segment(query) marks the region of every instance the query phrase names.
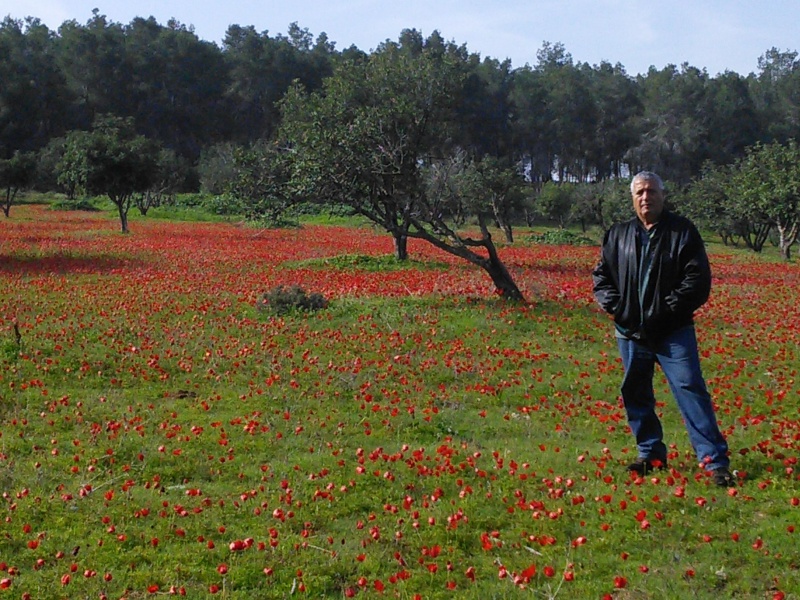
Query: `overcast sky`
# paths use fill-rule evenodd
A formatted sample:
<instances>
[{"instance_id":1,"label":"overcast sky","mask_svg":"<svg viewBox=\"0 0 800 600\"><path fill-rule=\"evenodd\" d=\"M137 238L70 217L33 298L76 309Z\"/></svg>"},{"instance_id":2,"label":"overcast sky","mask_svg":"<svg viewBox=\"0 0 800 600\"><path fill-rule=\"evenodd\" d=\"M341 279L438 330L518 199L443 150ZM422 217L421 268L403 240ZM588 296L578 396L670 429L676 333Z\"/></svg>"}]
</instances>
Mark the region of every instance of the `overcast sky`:
<instances>
[{"instance_id":1,"label":"overcast sky","mask_svg":"<svg viewBox=\"0 0 800 600\"><path fill-rule=\"evenodd\" d=\"M258 32L268 31L270 36L285 34L293 21L316 37L324 31L339 51L353 45L368 52L387 39L396 40L403 29L414 28L426 36L437 29L446 40L466 45L470 52L502 60L510 58L514 68L536 63L536 53L544 41L563 44L576 62L622 64L630 75L646 72L651 65L660 69L669 64L689 63L714 75L729 70L744 75L757 71L758 58L771 48L795 51L800 47L800 0L483 0L277 0L93 0L0 0L0 16L36 17L54 31L67 19L86 24L95 7L112 21L127 24L138 16L153 17L163 25L171 18L193 27L199 38L220 43L229 25L254 26Z\"/></svg>"}]
</instances>

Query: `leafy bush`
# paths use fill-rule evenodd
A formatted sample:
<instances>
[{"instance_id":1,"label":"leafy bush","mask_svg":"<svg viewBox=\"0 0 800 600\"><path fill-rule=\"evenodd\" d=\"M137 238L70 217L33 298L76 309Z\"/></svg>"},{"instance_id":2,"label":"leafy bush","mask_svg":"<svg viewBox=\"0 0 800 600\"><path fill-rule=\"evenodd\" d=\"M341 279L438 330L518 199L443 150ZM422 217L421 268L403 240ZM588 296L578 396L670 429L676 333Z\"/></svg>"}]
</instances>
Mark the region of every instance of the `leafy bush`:
<instances>
[{"instance_id":1,"label":"leafy bush","mask_svg":"<svg viewBox=\"0 0 800 600\"><path fill-rule=\"evenodd\" d=\"M176 194L173 198L173 202L175 206L186 207L190 208L201 207L209 199L210 195L202 193L186 193L184 194Z\"/></svg>"},{"instance_id":2,"label":"leafy bush","mask_svg":"<svg viewBox=\"0 0 800 600\"><path fill-rule=\"evenodd\" d=\"M257 304L257 309L267 312L277 314L284 314L296 311L314 311L327 308L328 302L321 293L313 293L309 294L301 287L295 284L290 286L279 285L262 295Z\"/></svg>"},{"instance_id":3,"label":"leafy bush","mask_svg":"<svg viewBox=\"0 0 800 600\"><path fill-rule=\"evenodd\" d=\"M594 241L586 237L575 234L567 230L561 229L549 230L543 233L533 234L528 238L530 242L538 244L560 245L583 246L595 245Z\"/></svg>"},{"instance_id":4,"label":"leafy bush","mask_svg":"<svg viewBox=\"0 0 800 600\"><path fill-rule=\"evenodd\" d=\"M51 191L60 189L57 182L57 165L64 153L64 138L52 138L45 147L41 148L37 154L37 162L36 179L34 188L40 191Z\"/></svg>"},{"instance_id":5,"label":"leafy bush","mask_svg":"<svg viewBox=\"0 0 800 600\"><path fill-rule=\"evenodd\" d=\"M229 216L242 214L243 210L242 204L229 194L221 194L219 195L207 196L202 204L203 208L212 214L220 216Z\"/></svg>"},{"instance_id":6,"label":"leafy bush","mask_svg":"<svg viewBox=\"0 0 800 600\"><path fill-rule=\"evenodd\" d=\"M206 193L181 193L173 195L169 202L164 204L173 208L180 209L187 209L201 211L210 215L220 217L237 216L242 214L242 208L240 204L226 194L214 195Z\"/></svg>"},{"instance_id":7,"label":"leafy bush","mask_svg":"<svg viewBox=\"0 0 800 600\"><path fill-rule=\"evenodd\" d=\"M236 150L236 145L228 142L224 142L213 146L203 151L197 169L201 188L204 193L214 195L222 194L236 177L233 157Z\"/></svg>"},{"instance_id":8,"label":"leafy bush","mask_svg":"<svg viewBox=\"0 0 800 600\"><path fill-rule=\"evenodd\" d=\"M97 211L99 210L89 199L85 198L76 199L65 199L57 200L51 203L49 207L53 210L78 211Z\"/></svg>"},{"instance_id":9,"label":"leafy bush","mask_svg":"<svg viewBox=\"0 0 800 600\"><path fill-rule=\"evenodd\" d=\"M351 217L354 213L352 208L346 205L340 204L324 204L312 202L299 202L290 207L289 212L297 217L304 216L341 217Z\"/></svg>"}]
</instances>

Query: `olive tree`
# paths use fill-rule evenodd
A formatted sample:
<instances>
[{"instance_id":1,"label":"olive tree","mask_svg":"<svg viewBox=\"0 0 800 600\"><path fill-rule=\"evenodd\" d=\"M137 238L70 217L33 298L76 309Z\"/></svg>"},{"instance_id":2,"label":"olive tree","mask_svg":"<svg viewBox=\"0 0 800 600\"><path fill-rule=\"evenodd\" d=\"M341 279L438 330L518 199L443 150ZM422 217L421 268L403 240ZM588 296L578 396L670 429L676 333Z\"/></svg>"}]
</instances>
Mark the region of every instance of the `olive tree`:
<instances>
[{"instance_id":1,"label":"olive tree","mask_svg":"<svg viewBox=\"0 0 800 600\"><path fill-rule=\"evenodd\" d=\"M134 203L141 215L145 216L150 209L173 203L175 194L187 187L187 182L192 176L192 171L187 160L177 155L175 151L170 149L162 149L155 154L154 171L150 179L150 185L147 190L134 194Z\"/></svg>"},{"instance_id":2,"label":"olive tree","mask_svg":"<svg viewBox=\"0 0 800 600\"><path fill-rule=\"evenodd\" d=\"M736 244L739 239L743 240L747 246L753 249L760 248L768 234L769 227L753 225L739 208L736 196L738 192L731 184L737 165L716 166L708 162L703 168L701 176L694 180L687 190L680 197L681 208L702 228L716 233L725 245Z\"/></svg>"},{"instance_id":3,"label":"olive tree","mask_svg":"<svg viewBox=\"0 0 800 600\"><path fill-rule=\"evenodd\" d=\"M757 252L761 251L771 232L777 232L779 249L785 260L790 258L791 247L797 240L800 233L800 147L793 139L786 143L760 144L748 148L745 156L729 166L706 166L700 179L696 180L689 189L689 209L706 226L723 235L739 235L748 247ZM723 234L721 230L729 230L730 234Z\"/></svg>"},{"instance_id":4,"label":"olive tree","mask_svg":"<svg viewBox=\"0 0 800 600\"><path fill-rule=\"evenodd\" d=\"M499 256L483 216L478 214L480 237L459 232L449 219L448 198L430 194L423 171L438 158L447 154L456 101L464 81L463 56L459 48L443 44L438 36L431 36L427 43L414 42L413 32L405 32L400 43L387 42L367 58L342 62L320 91L309 95L297 88L291 90L283 106L282 139L290 150L293 172L291 181L301 195L327 202L343 203L388 231L393 237L397 258L407 259L407 238L419 238L486 270L501 296L522 300L522 295Z\"/></svg>"},{"instance_id":5,"label":"olive tree","mask_svg":"<svg viewBox=\"0 0 800 600\"><path fill-rule=\"evenodd\" d=\"M462 149L443 159L435 160L425 169L426 191L429 197L438 197L447 208L449 217L455 226L462 226L471 217L477 215L479 219L492 219L497 228L502 232L507 243L514 243L512 222L516 213L522 212L526 198L524 179L515 167L508 165L506 161L490 156L485 156L480 160L470 159Z\"/></svg>"},{"instance_id":6,"label":"olive tree","mask_svg":"<svg viewBox=\"0 0 800 600\"><path fill-rule=\"evenodd\" d=\"M269 226L283 226L289 223L285 215L296 199L288 183L291 176L287 153L272 143L262 141L248 148L240 147L233 152L233 176L227 187L228 196L249 220L262 221Z\"/></svg>"},{"instance_id":7,"label":"olive tree","mask_svg":"<svg viewBox=\"0 0 800 600\"><path fill-rule=\"evenodd\" d=\"M109 116L101 116L96 119L91 131L71 131L66 137L63 155L58 165L59 183L69 188L75 186L88 195L106 195L117 208L122 232L128 233L128 212L134 202L134 195L145 193L150 188L157 173L158 144L134 132L132 120Z\"/></svg>"},{"instance_id":8,"label":"olive tree","mask_svg":"<svg viewBox=\"0 0 800 600\"><path fill-rule=\"evenodd\" d=\"M776 143L764 145L758 144L750 149L741 161L732 179L732 185L738 187L743 208L756 221L774 227L778 234L778 243L782 257L789 260L791 247L797 241L800 230L800 148L793 139L785 144Z\"/></svg>"},{"instance_id":9,"label":"olive tree","mask_svg":"<svg viewBox=\"0 0 800 600\"><path fill-rule=\"evenodd\" d=\"M525 182L518 169L506 161L489 156L484 156L482 160L472 162L469 166L468 174L473 175L469 178L474 184L471 190L473 199L477 203L476 212L490 210L496 225L503 232L506 242L514 243L512 223L515 213L521 210L527 197L525 191Z\"/></svg>"},{"instance_id":10,"label":"olive tree","mask_svg":"<svg viewBox=\"0 0 800 600\"><path fill-rule=\"evenodd\" d=\"M33 154L16 152L10 159L0 159L0 187L3 191L2 205L2 209L5 216L9 217L10 213L10 209L19 191L32 185L36 174L36 161Z\"/></svg>"}]
</instances>

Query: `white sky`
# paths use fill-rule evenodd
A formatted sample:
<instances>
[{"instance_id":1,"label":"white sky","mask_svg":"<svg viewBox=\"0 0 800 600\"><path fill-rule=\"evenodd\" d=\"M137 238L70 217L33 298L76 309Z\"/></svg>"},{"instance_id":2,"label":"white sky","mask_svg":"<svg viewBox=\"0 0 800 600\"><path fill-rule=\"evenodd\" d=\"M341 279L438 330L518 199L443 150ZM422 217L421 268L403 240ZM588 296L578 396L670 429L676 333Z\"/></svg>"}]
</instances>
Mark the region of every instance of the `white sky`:
<instances>
[{"instance_id":1,"label":"white sky","mask_svg":"<svg viewBox=\"0 0 800 600\"><path fill-rule=\"evenodd\" d=\"M437 29L446 40L466 45L469 51L501 60L510 57L513 67L536 64L536 53L544 41L563 44L576 62L622 64L630 75L646 72L651 65L660 69L669 64L689 63L714 75L729 70L745 75L757 70L758 58L771 48L794 51L800 49L800 0L481 0L251 0L90 0L0 0L0 17L36 17L54 31L67 19L86 24L95 7L112 21L128 25L135 16L154 17L163 26L172 16L185 25L192 25L200 39L220 43L229 25L254 26L258 32L268 31L270 36L287 33L289 23L296 22L315 37L324 31L340 51L352 45L368 52L387 39L396 40L404 28L417 28L425 37Z\"/></svg>"}]
</instances>

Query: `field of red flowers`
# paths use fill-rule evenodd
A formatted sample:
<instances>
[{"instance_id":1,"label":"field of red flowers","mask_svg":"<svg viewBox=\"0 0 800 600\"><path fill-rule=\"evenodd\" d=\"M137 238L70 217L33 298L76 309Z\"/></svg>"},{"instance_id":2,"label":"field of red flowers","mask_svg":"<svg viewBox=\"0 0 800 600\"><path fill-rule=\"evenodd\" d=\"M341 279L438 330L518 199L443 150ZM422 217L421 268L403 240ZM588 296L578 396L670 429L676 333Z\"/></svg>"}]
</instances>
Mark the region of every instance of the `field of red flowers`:
<instances>
[{"instance_id":1,"label":"field of red flowers","mask_svg":"<svg viewBox=\"0 0 800 600\"><path fill-rule=\"evenodd\" d=\"M378 257L391 253L391 238L371 228L307 226L298 229L258 230L233 224L132 220L130 235L118 234L116 220L101 213L60 212L34 205L17 207L0 224L0 598L145 598L166 595L231 598L519 598L800 598L798 451L800 444L800 266L711 245L714 291L697 318L704 368L740 481L733 490L717 489L697 465L665 381L656 380L670 449L670 471L634 480L623 467L636 454L617 395L621 371L609 322L593 303L589 276L598 248L542 246L519 241L499 250L530 304L509 306L496 298L484 273L422 244L410 244L411 265L371 269L344 268L331 259L341 255ZM271 315L256 309L260 295L279 284L297 284L330 300L329 308L310 314Z\"/></svg>"}]
</instances>

